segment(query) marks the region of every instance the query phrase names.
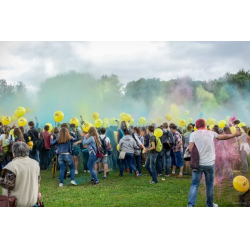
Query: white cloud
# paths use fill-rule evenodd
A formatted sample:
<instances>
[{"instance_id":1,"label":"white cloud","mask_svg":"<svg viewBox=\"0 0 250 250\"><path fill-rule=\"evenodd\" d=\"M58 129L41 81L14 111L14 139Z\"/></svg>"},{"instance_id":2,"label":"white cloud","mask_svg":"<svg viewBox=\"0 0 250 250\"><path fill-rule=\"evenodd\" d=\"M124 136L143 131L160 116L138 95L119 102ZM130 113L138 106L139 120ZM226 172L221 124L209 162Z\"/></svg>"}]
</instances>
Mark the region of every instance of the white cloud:
<instances>
[{"instance_id":1,"label":"white cloud","mask_svg":"<svg viewBox=\"0 0 250 250\"><path fill-rule=\"evenodd\" d=\"M13 82L21 81L35 90L39 88L39 84L47 78L72 69L77 71L92 73L95 77L99 77L104 74L114 74L118 75L121 82L125 84L129 81L136 80L142 77L147 78L159 78L165 80L188 75L197 80L205 80L217 78L224 75L227 72L235 72L241 68L250 69L248 61L250 50L250 42L0 42L0 77Z\"/></svg>"}]
</instances>

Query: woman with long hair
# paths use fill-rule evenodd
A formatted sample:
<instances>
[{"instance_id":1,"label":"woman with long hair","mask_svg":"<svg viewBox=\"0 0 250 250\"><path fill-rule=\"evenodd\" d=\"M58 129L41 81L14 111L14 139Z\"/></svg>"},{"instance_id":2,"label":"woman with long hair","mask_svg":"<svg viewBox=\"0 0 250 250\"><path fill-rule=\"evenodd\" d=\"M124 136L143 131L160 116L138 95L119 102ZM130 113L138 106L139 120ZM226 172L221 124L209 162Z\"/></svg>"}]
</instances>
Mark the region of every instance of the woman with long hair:
<instances>
[{"instance_id":1,"label":"woman with long hair","mask_svg":"<svg viewBox=\"0 0 250 250\"><path fill-rule=\"evenodd\" d=\"M75 173L75 169L72 158L71 154L72 152L71 143L76 141L77 139L74 134L69 132L70 131L66 128L62 128L59 133L58 137L54 140L53 139L53 135L51 135L51 140L50 145L52 146L57 145L58 163L59 161L60 171L60 182L59 187L63 186L64 175L66 164L69 166L70 170L71 183L74 187L75 186L77 185L75 181L74 175Z\"/></svg>"},{"instance_id":2,"label":"woman with long hair","mask_svg":"<svg viewBox=\"0 0 250 250\"><path fill-rule=\"evenodd\" d=\"M97 159L97 155L96 157L97 151L97 147L98 149L101 145L101 144L97 130L93 127L91 127L88 132L88 134L84 136L83 143L83 145L87 145L87 150L89 154L89 158L88 161L87 166L91 174L92 180L91 178L91 182L95 185L99 185L99 181L96 173L94 169L95 163Z\"/></svg>"},{"instance_id":3,"label":"woman with long hair","mask_svg":"<svg viewBox=\"0 0 250 250\"><path fill-rule=\"evenodd\" d=\"M219 176L221 172L221 169L219 163L220 163L219 160L219 145L218 147L219 140L214 140L215 152L216 152L215 157L215 165L214 163L215 170L214 172L215 176L215 180L219 179L218 180L220 183L220 178L217 178L218 174ZM218 125L214 125L213 129L211 130L217 133L217 134L221 134L220 133Z\"/></svg>"},{"instance_id":4,"label":"woman with long hair","mask_svg":"<svg viewBox=\"0 0 250 250\"><path fill-rule=\"evenodd\" d=\"M24 138L23 134L20 129L21 128L14 128L14 129L10 131L9 138L10 141L16 142L20 141L24 142Z\"/></svg>"}]
</instances>

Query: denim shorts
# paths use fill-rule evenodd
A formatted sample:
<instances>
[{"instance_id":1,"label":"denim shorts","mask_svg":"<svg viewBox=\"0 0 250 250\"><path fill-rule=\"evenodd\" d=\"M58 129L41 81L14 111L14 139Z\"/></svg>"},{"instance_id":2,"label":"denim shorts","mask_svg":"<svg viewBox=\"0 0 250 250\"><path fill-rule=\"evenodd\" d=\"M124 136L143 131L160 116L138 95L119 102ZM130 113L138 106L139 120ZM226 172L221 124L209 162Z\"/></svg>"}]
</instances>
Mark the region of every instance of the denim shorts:
<instances>
[{"instance_id":1,"label":"denim shorts","mask_svg":"<svg viewBox=\"0 0 250 250\"><path fill-rule=\"evenodd\" d=\"M97 163L103 162L101 163L106 164L108 163L108 156L103 156L102 158L98 158L96 162Z\"/></svg>"},{"instance_id":2,"label":"denim shorts","mask_svg":"<svg viewBox=\"0 0 250 250\"><path fill-rule=\"evenodd\" d=\"M172 159L172 165L178 167L182 167L183 165L183 157L182 152L178 151L177 152L173 152Z\"/></svg>"}]
</instances>

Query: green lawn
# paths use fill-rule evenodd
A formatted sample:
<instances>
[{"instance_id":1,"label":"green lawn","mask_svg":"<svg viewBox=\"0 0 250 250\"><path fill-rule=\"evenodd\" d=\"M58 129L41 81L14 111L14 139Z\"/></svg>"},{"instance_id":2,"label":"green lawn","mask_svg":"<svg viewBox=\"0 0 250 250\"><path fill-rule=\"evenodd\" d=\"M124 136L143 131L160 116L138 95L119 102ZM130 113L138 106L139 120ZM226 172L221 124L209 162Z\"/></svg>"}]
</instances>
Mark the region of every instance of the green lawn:
<instances>
[{"instance_id":1,"label":"green lawn","mask_svg":"<svg viewBox=\"0 0 250 250\"><path fill-rule=\"evenodd\" d=\"M81 172L75 179L79 186L74 187L70 185L70 179L66 179L64 182L65 186L60 188L58 187L59 181L59 170L56 174L55 180L52 177L51 168L46 172L41 172L42 177L41 184L41 192L43 197L43 201L46 207L77 207L81 206L86 207L186 207L191 180L191 176L184 176L182 180L175 177L159 178L159 184L150 184L149 182L151 179L149 175L145 169L143 169L143 176L137 179L134 175L132 177L125 171L123 177L118 177L118 172L114 171L110 172L106 180L102 180L102 175L100 175L100 184L97 186L93 186L90 182L90 174ZM214 202L218 204L221 207L227 207L238 206L238 192L233 188L226 187L230 180L226 180L223 185L215 186L214 193ZM201 180L196 206L203 207L206 205L206 195L204 182Z\"/></svg>"}]
</instances>

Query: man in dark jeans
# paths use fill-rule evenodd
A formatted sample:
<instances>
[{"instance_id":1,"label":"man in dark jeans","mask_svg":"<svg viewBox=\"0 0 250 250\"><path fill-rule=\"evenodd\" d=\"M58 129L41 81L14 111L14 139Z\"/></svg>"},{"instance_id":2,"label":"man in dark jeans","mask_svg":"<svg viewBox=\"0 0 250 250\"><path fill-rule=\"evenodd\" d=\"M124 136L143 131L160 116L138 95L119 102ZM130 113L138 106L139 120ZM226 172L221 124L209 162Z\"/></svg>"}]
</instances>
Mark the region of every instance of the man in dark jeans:
<instances>
[{"instance_id":1,"label":"man in dark jeans","mask_svg":"<svg viewBox=\"0 0 250 250\"><path fill-rule=\"evenodd\" d=\"M40 150L40 170L45 171L46 171L49 165L49 160L50 144L51 133L48 132L49 128L49 126L47 125L45 125L44 130L46 130L42 133L41 137L42 136L44 140L44 148L41 152Z\"/></svg>"},{"instance_id":2,"label":"man in dark jeans","mask_svg":"<svg viewBox=\"0 0 250 250\"><path fill-rule=\"evenodd\" d=\"M33 145L35 140L38 140L38 132L35 128L34 126L34 122L32 121L31 120L28 124L30 129L28 132L28 137L30 137L32 142L33 142ZM30 152L30 158L31 158L37 161L38 162L40 162L39 156L39 152L36 148L34 145L31 151Z\"/></svg>"}]
</instances>

